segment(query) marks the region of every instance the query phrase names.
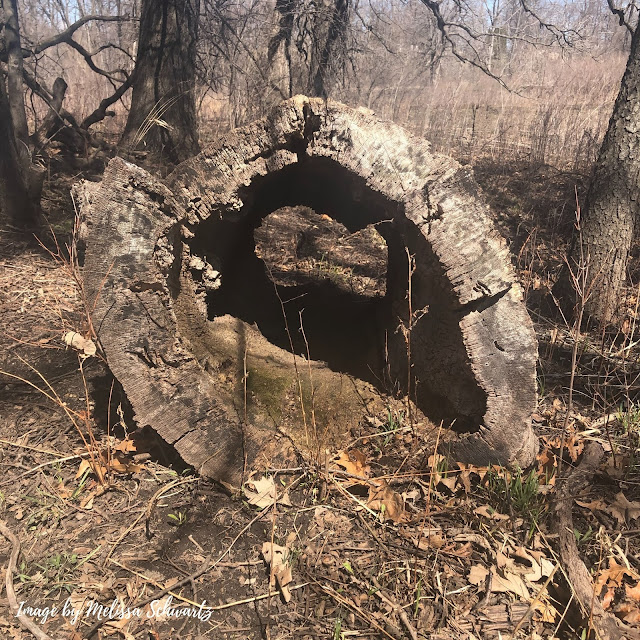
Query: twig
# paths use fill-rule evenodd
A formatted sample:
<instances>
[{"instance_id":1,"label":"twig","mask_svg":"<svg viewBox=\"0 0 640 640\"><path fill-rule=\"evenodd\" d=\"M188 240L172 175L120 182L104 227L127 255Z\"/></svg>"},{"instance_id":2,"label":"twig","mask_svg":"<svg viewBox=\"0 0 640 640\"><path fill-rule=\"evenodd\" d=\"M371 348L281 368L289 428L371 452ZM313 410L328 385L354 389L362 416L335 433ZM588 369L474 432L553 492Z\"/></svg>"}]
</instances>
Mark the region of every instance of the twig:
<instances>
[{"instance_id":1,"label":"twig","mask_svg":"<svg viewBox=\"0 0 640 640\"><path fill-rule=\"evenodd\" d=\"M12 545L12 551L6 571L5 580L5 586L9 605L14 615L19 621L23 627L33 634L39 640L52 640L50 636L40 629L36 623L23 613L18 613L20 608L18 604L13 585L13 575L16 569L18 556L20 551L20 543L17 537L11 532L3 521L0 521L0 532Z\"/></svg>"},{"instance_id":2,"label":"twig","mask_svg":"<svg viewBox=\"0 0 640 640\"><path fill-rule=\"evenodd\" d=\"M29 475L47 466L58 463L66 462L88 456L90 456L90 452L82 452L84 453L50 460L40 464L24 472L18 476L0 483L0 487L15 483L16 481Z\"/></svg>"},{"instance_id":3,"label":"twig","mask_svg":"<svg viewBox=\"0 0 640 640\"><path fill-rule=\"evenodd\" d=\"M532 612L537 602L539 602L542 595L546 590L561 563L557 562L550 574L529 605L528 609L519 621L514 629L511 633L511 637L516 637L516 634Z\"/></svg>"},{"instance_id":4,"label":"twig","mask_svg":"<svg viewBox=\"0 0 640 640\"><path fill-rule=\"evenodd\" d=\"M343 596L330 586L326 586L316 581L315 583L320 589L339 603L350 609L356 614L373 627L375 628L391 640L396 640L396 638L387 631L374 620L372 616L364 611L358 606L354 604L351 600Z\"/></svg>"},{"instance_id":5,"label":"twig","mask_svg":"<svg viewBox=\"0 0 640 640\"><path fill-rule=\"evenodd\" d=\"M415 630L403 608L394 600L382 593L382 588L375 577L372 580L373 584L377 587L377 591L375 591L375 595L379 598L386 604L392 608L399 617L410 636L412 640L418 640L417 630Z\"/></svg>"}]
</instances>

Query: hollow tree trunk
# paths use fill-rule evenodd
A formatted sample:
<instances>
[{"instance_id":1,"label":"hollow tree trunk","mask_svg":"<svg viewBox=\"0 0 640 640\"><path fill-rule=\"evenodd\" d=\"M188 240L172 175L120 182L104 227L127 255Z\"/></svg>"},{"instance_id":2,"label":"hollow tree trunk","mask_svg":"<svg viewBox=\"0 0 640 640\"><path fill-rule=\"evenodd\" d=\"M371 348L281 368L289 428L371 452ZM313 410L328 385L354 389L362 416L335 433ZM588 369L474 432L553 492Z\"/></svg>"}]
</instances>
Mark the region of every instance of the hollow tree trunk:
<instances>
[{"instance_id":1,"label":"hollow tree trunk","mask_svg":"<svg viewBox=\"0 0 640 640\"><path fill-rule=\"evenodd\" d=\"M134 148L144 144L145 148L164 155L171 162L178 163L199 151L195 103L195 80L196 48L200 0L143 0L140 23L138 51L135 69L131 107L121 142Z\"/></svg>"},{"instance_id":2,"label":"hollow tree trunk","mask_svg":"<svg viewBox=\"0 0 640 640\"><path fill-rule=\"evenodd\" d=\"M633 36L627 65L606 134L599 153L584 205L582 224L582 249L579 234L574 235L568 259L572 272L577 273L582 250L583 262L588 264L589 281L585 311L588 316L602 324L611 322L619 305L619 295L625 281L629 253L636 226L640 202L640 36L637 28ZM576 302L569 269L565 268L554 290L567 310Z\"/></svg>"},{"instance_id":3,"label":"hollow tree trunk","mask_svg":"<svg viewBox=\"0 0 640 640\"><path fill-rule=\"evenodd\" d=\"M496 233L470 173L451 158L430 153L427 143L363 110L354 110L338 103L299 96L280 104L267 118L237 130L182 165L162 183L138 167L114 158L99 185L86 183L76 190L86 227L85 287L89 300L96 300L93 320L112 371L121 382L140 423L152 426L203 474L237 484L244 464L273 439L275 426L284 431L301 447L313 450L327 446L324 435L342 447L345 436L371 409L379 393L362 380L352 380L321 362L297 358L266 338L274 321L299 300L307 314L314 303L312 289L276 294L266 266L254 253L253 230L273 212L285 216L301 204L355 232L373 225L369 240L386 239L388 259L386 286L375 312L378 324L363 326L372 307L362 306L357 293L345 298L341 292L321 298L334 304L335 312L311 318L334 324L322 338L340 340L343 329L350 332L339 348L347 349L367 331L371 334L359 343L370 349L375 339L387 355L386 369L428 415L452 421L465 431L456 446L459 459L526 466L534 460L537 441L529 419L536 403L536 340L503 240ZM308 324L302 352L319 353ZM407 252L416 260L411 277L411 316L407 301L409 275ZM262 255L270 234L266 229L259 236ZM285 327L297 354L293 326ZM304 258L297 241L293 251Z\"/></svg>"}]
</instances>

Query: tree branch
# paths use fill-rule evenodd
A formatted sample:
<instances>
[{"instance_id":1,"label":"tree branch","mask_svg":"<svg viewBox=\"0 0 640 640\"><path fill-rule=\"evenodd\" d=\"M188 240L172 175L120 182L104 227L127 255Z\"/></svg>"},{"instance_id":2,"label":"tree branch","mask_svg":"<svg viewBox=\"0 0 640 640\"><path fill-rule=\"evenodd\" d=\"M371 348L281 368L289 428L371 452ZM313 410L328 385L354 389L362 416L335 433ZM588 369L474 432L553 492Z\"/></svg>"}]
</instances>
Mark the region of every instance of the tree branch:
<instances>
[{"instance_id":1,"label":"tree branch","mask_svg":"<svg viewBox=\"0 0 640 640\"><path fill-rule=\"evenodd\" d=\"M80 127L84 129L87 129L94 124L103 120L108 114L107 109L110 106L121 98L132 85L134 79L135 73L131 73L125 82L124 81L113 94L107 98L103 99L95 110L81 122Z\"/></svg>"},{"instance_id":2,"label":"tree branch","mask_svg":"<svg viewBox=\"0 0 640 640\"><path fill-rule=\"evenodd\" d=\"M116 78L110 73L100 68L93 62L92 55L85 48L70 37L63 41L78 52L83 58L92 71L107 78L112 82L118 82L123 80L120 78ZM125 73L124 70L119 70L121 73Z\"/></svg>"},{"instance_id":3,"label":"tree branch","mask_svg":"<svg viewBox=\"0 0 640 640\"><path fill-rule=\"evenodd\" d=\"M71 38L77 30L85 24L91 21L113 22L116 21L129 21L135 19L128 16L110 16L88 15L81 18L77 21L61 32L30 47L26 48L23 47L23 58L27 58L38 54L50 48L66 42ZM0 60L5 61L4 51L0 56Z\"/></svg>"},{"instance_id":4,"label":"tree branch","mask_svg":"<svg viewBox=\"0 0 640 640\"><path fill-rule=\"evenodd\" d=\"M618 17L620 26L625 26L630 33L633 34L634 30L628 22L625 17L624 10L616 8L612 0L607 0L608 7L612 13Z\"/></svg>"}]
</instances>

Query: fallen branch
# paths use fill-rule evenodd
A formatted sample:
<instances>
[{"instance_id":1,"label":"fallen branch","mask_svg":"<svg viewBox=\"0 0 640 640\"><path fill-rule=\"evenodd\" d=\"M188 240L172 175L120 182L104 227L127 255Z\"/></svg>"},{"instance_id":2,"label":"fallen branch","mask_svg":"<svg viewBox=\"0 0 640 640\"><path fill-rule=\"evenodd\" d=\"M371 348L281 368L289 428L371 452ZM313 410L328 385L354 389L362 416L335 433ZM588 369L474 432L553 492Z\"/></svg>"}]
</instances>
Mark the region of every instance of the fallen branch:
<instances>
[{"instance_id":1,"label":"fallen branch","mask_svg":"<svg viewBox=\"0 0 640 640\"><path fill-rule=\"evenodd\" d=\"M18 556L20 551L20 543L17 537L8 528L3 521L0 521L0 532L12 545L12 551L6 571L5 582L5 586L7 594L7 598L11 610L22 626L31 633L39 640L52 640L35 622L26 615L19 612L19 607L13 585L13 575L16 569Z\"/></svg>"},{"instance_id":2,"label":"fallen branch","mask_svg":"<svg viewBox=\"0 0 640 640\"><path fill-rule=\"evenodd\" d=\"M591 480L604 454L604 450L600 444L593 442L586 447L582 460L578 466L561 484L558 490L556 509L561 561L575 595L597 636L601 640L640 639L640 633L623 623L610 613L605 611L598 597L591 577L579 554L573 525L572 510L574 498Z\"/></svg>"}]
</instances>

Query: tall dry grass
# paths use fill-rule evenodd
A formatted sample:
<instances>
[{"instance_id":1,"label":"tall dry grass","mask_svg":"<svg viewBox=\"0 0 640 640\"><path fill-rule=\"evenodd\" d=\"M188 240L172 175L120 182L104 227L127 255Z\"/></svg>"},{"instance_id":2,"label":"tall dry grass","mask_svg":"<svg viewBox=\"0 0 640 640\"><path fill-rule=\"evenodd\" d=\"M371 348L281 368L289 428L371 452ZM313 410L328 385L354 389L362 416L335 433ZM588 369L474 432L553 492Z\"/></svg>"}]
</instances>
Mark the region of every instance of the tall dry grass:
<instances>
[{"instance_id":1,"label":"tall dry grass","mask_svg":"<svg viewBox=\"0 0 640 640\"><path fill-rule=\"evenodd\" d=\"M513 72L506 78L510 90L503 88L495 81L476 69L452 62L431 82L409 84L413 79L410 73L397 73L395 85L383 87L366 104L379 115L402 124L431 142L435 151L451 154L464 161L473 163L478 157L506 160L510 159L573 169L584 169L593 163L608 123L626 61L624 54L610 53L597 59L584 55L566 57L547 50L534 52L527 65ZM348 95L349 101L357 102L358 95Z\"/></svg>"},{"instance_id":2,"label":"tall dry grass","mask_svg":"<svg viewBox=\"0 0 640 640\"><path fill-rule=\"evenodd\" d=\"M472 163L480 157L554 165L561 169L588 170L594 161L607 126L626 63L626 55L619 52L606 53L597 59L584 54L563 57L560 53L545 50L532 52L527 63L506 77L510 89L503 88L494 80L471 67L450 60L435 78L416 70L416 62L408 58L404 65L395 64L373 79L370 69L362 68L360 79L335 90L334 97L354 106L365 106L372 109L382 118L392 120L430 141L434 151L450 154L463 161ZM232 100L222 93L208 92L199 103L204 140L227 130L230 122L247 121L262 114L251 109L252 97L239 87ZM241 118L234 116L238 104L246 105Z\"/></svg>"}]
</instances>

